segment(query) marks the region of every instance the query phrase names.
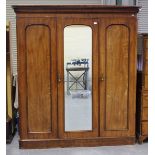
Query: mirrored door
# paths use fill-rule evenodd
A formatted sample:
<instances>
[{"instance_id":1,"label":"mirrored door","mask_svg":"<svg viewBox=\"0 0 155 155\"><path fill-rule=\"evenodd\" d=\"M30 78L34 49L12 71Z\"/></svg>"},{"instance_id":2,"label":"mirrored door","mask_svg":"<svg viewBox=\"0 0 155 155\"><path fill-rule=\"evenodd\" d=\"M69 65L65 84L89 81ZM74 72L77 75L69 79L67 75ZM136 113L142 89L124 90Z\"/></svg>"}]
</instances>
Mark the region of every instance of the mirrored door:
<instances>
[{"instance_id":1,"label":"mirrored door","mask_svg":"<svg viewBox=\"0 0 155 155\"><path fill-rule=\"evenodd\" d=\"M88 130L91 131L92 129L92 30L90 26L82 25L69 25L64 28L64 103L65 111L64 109L65 117L65 132L76 131Z\"/></svg>"},{"instance_id":2,"label":"mirrored door","mask_svg":"<svg viewBox=\"0 0 155 155\"><path fill-rule=\"evenodd\" d=\"M90 20L86 19L67 19L62 21L58 22L59 26L58 33L59 46L58 51L58 106L59 120L59 133L61 137L89 137L98 135L98 87L97 89L98 83L98 67L97 43L98 25L97 21Z\"/></svg>"}]
</instances>

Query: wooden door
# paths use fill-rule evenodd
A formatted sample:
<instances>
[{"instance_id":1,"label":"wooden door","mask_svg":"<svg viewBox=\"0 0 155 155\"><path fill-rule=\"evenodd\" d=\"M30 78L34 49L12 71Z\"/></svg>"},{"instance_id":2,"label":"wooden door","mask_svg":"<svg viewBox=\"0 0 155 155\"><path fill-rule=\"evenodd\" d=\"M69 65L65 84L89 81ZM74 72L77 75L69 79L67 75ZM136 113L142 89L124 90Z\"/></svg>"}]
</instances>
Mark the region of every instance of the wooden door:
<instances>
[{"instance_id":1,"label":"wooden door","mask_svg":"<svg viewBox=\"0 0 155 155\"><path fill-rule=\"evenodd\" d=\"M65 18L63 19L59 19L57 24L58 32L57 42L59 43L58 46L58 77L59 81L58 88L58 119L59 137L64 138L76 138L97 137L98 135L98 23L96 20L75 18L74 19L70 18ZM81 25L85 27L86 26L91 32L92 39L91 44L92 42L90 54L92 55L90 62L91 60L92 64L92 89L91 93L92 97L91 108L91 115L90 113L91 123L90 121L91 126L90 129L85 129L84 131L83 126L81 129L68 130L66 126L67 119L65 118L71 119L77 117L75 116L78 110L79 112L80 110L77 108L73 108L72 115L70 115L70 112L66 113L65 114L67 108L66 108L65 104L70 104L70 103L65 100L66 95L65 94L65 87L66 83L65 78L67 77L64 77L66 70L64 67L67 63L63 61L67 57L64 51L65 51L66 47L64 48L66 42L65 37L65 28L72 25L77 26L77 27ZM85 115L85 114L87 110L82 112L83 108L81 108L81 110L80 114L75 121L72 121L75 126L76 126L78 122L85 120L86 120ZM72 55L73 56L80 52L85 52L84 48L83 47L83 51L79 51L79 47L75 47L75 44L70 43L73 48ZM67 36L71 39L73 39L80 38L81 36L86 37L80 32L76 34L78 35L72 36ZM73 104L78 107L78 104L82 104L79 102L75 102L79 99L73 99L74 98L70 93L70 97L74 100L71 104ZM87 103L86 102L87 98L85 101L81 99L83 106ZM89 122L85 121L83 125L87 124ZM89 93L89 88L83 91L88 91ZM80 56L80 55L78 57L82 58ZM77 57L75 56L75 60ZM80 117L82 115L84 117ZM74 95L78 95L78 92L77 94ZM83 46L85 46L84 43ZM84 42L86 41L85 39ZM81 96L83 95L82 93Z\"/></svg>"},{"instance_id":2,"label":"wooden door","mask_svg":"<svg viewBox=\"0 0 155 155\"><path fill-rule=\"evenodd\" d=\"M100 85L99 83L100 89L100 136L109 137L131 136L135 136L135 109L136 79L136 23L136 17L129 17L127 18L120 18L116 19L110 18L105 18L101 20L100 31L100 70L99 68L100 74Z\"/></svg>"},{"instance_id":3,"label":"wooden door","mask_svg":"<svg viewBox=\"0 0 155 155\"><path fill-rule=\"evenodd\" d=\"M56 67L56 23L54 19L50 18L17 18L17 23L18 29L17 27L18 49L18 69L19 91L19 98L20 132L21 139L46 139L53 138L57 136L57 92Z\"/></svg>"}]
</instances>

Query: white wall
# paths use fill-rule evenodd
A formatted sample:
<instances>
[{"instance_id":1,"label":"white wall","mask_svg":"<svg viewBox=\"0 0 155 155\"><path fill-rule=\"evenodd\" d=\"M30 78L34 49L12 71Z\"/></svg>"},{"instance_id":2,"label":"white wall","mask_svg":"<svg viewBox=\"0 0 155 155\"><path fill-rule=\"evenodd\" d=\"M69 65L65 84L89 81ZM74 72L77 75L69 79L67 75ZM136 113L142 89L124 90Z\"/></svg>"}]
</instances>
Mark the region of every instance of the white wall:
<instances>
[{"instance_id":1,"label":"white wall","mask_svg":"<svg viewBox=\"0 0 155 155\"><path fill-rule=\"evenodd\" d=\"M135 0L122 0L122 5L134 5Z\"/></svg>"},{"instance_id":2,"label":"white wall","mask_svg":"<svg viewBox=\"0 0 155 155\"><path fill-rule=\"evenodd\" d=\"M148 33L148 0L138 0L138 4L137 5L142 7L138 14L138 32L141 33Z\"/></svg>"}]
</instances>

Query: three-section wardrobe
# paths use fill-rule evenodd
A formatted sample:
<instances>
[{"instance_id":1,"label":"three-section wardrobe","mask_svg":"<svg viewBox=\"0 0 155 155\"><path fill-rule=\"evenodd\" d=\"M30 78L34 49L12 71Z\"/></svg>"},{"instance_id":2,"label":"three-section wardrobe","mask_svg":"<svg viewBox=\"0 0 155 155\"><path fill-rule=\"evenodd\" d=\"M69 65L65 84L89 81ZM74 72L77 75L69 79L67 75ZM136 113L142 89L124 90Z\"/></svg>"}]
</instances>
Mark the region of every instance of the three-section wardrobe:
<instances>
[{"instance_id":1,"label":"three-section wardrobe","mask_svg":"<svg viewBox=\"0 0 155 155\"><path fill-rule=\"evenodd\" d=\"M136 72L137 38L137 13L139 8L135 6L114 6L92 5L17 5L13 7L16 13L17 18L17 38L18 60L19 103L20 148L41 148L58 147L81 146L118 145L135 143L135 129L136 95Z\"/></svg>"}]
</instances>

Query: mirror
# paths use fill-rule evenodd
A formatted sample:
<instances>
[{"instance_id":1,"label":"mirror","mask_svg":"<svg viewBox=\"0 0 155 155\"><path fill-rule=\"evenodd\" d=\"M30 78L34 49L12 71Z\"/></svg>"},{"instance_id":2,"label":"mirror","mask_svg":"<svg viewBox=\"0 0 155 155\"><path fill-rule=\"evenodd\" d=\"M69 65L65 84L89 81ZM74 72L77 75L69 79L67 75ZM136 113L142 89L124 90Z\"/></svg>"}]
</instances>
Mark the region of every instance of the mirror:
<instances>
[{"instance_id":1,"label":"mirror","mask_svg":"<svg viewBox=\"0 0 155 155\"><path fill-rule=\"evenodd\" d=\"M83 25L71 25L64 28L64 84L65 112L65 131L75 131L92 130L92 31L91 27Z\"/></svg>"}]
</instances>

